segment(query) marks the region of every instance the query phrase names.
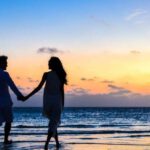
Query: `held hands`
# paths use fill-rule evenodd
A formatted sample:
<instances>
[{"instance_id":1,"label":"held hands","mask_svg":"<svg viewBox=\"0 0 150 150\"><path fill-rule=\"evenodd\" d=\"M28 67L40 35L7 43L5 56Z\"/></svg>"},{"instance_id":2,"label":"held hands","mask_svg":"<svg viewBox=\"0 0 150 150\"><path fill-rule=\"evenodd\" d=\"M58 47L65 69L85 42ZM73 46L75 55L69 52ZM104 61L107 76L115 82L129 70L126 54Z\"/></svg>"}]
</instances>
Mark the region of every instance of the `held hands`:
<instances>
[{"instance_id":1,"label":"held hands","mask_svg":"<svg viewBox=\"0 0 150 150\"><path fill-rule=\"evenodd\" d=\"M22 96L18 96L17 99L20 101L25 101L30 97L26 96L20 95Z\"/></svg>"}]
</instances>

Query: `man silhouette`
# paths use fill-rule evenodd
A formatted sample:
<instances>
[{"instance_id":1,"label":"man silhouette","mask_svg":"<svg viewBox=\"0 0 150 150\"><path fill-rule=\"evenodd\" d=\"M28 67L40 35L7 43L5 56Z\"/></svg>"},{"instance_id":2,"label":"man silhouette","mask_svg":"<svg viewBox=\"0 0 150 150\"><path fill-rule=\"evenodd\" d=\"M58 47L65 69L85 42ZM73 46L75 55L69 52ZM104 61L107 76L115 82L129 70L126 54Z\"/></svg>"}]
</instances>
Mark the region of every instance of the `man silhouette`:
<instances>
[{"instance_id":1,"label":"man silhouette","mask_svg":"<svg viewBox=\"0 0 150 150\"><path fill-rule=\"evenodd\" d=\"M13 104L12 99L11 99L8 87L9 86L14 93L15 93L18 98L23 97L23 96L19 91L13 81L9 75L9 73L5 71L7 67L7 61L8 57L6 56L0 56L0 124L1 126L3 122L5 122L4 133L4 144L10 144L13 142L9 140L8 139L10 132L11 128L11 124L13 120L12 106Z\"/></svg>"}]
</instances>

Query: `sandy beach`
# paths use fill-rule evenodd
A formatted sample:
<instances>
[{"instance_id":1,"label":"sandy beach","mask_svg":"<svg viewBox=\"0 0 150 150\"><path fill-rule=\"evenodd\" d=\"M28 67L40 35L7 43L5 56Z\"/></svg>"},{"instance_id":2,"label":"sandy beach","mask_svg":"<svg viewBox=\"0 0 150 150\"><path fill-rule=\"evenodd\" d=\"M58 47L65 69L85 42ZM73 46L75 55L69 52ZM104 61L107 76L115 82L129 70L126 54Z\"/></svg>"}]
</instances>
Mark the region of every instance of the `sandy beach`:
<instances>
[{"instance_id":1,"label":"sandy beach","mask_svg":"<svg viewBox=\"0 0 150 150\"><path fill-rule=\"evenodd\" d=\"M121 145L113 144L115 145L111 144L68 144L62 143L60 148L58 149L61 150L150 150L150 144L148 145ZM43 148L44 142L16 142L18 141L14 142L12 143L14 144L8 145L7 146L2 144L1 142L0 144L0 149L3 150L43 150ZM49 145L49 149L52 150L59 150L57 149L56 149L54 144L53 143Z\"/></svg>"},{"instance_id":2,"label":"sandy beach","mask_svg":"<svg viewBox=\"0 0 150 150\"><path fill-rule=\"evenodd\" d=\"M60 142L61 146L60 146L59 150L150 150L150 146L149 137L145 138L134 138L128 139L124 138L116 140L112 139L108 140L104 140L106 136L102 135L103 139L98 136L96 142L94 139L86 138L83 141L83 137L79 136L74 137L72 136L60 136ZM2 137L1 135L0 150L43 150L44 143L45 141L44 140L46 136L31 136L33 135L24 136L18 135L20 136L12 136L13 142L11 145L4 145L2 142ZM56 150L54 141L52 138L52 142L49 145L49 149L52 150Z\"/></svg>"}]
</instances>

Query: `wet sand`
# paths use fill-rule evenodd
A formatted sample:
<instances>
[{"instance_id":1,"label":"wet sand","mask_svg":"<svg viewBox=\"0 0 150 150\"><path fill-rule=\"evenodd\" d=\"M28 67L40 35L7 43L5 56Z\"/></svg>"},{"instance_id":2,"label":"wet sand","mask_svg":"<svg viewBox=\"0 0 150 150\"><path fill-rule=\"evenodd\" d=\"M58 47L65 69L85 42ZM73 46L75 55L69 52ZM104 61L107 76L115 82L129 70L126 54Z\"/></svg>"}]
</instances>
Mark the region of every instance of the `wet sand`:
<instances>
[{"instance_id":1,"label":"wet sand","mask_svg":"<svg viewBox=\"0 0 150 150\"><path fill-rule=\"evenodd\" d=\"M106 143L107 144L103 143L96 144L92 143L87 144L85 143L67 143L61 143L61 147L58 149L61 150L150 150L150 144L129 144L131 145L123 144L117 144L110 143L112 144ZM1 141L0 146L0 150L43 150L44 142L45 141L14 141L13 143L9 145L4 145ZM49 144L49 150L59 150L54 147L56 146L55 145L54 142L51 142L51 144Z\"/></svg>"}]
</instances>

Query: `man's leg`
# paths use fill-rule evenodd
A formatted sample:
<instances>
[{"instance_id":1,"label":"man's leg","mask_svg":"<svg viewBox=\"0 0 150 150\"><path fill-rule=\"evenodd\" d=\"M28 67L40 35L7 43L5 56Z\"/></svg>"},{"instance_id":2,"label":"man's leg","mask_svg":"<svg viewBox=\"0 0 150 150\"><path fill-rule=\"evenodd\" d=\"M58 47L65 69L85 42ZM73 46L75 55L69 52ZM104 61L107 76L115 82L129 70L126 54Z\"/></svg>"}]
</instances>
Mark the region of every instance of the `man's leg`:
<instances>
[{"instance_id":1,"label":"man's leg","mask_svg":"<svg viewBox=\"0 0 150 150\"><path fill-rule=\"evenodd\" d=\"M60 144L59 146L58 134L57 130L56 129L55 138L54 136L55 140L57 149L58 147L59 149Z\"/></svg>"},{"instance_id":2,"label":"man's leg","mask_svg":"<svg viewBox=\"0 0 150 150\"><path fill-rule=\"evenodd\" d=\"M4 132L4 143L6 144L10 144L12 142L8 140L9 135L10 133L11 127L11 123L7 122L5 123Z\"/></svg>"}]
</instances>

